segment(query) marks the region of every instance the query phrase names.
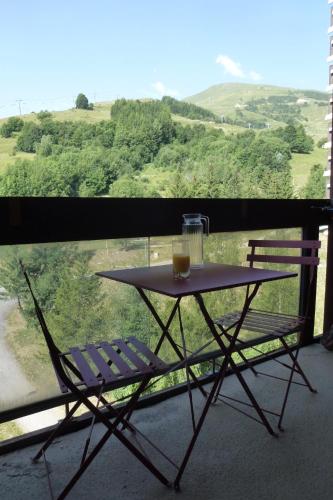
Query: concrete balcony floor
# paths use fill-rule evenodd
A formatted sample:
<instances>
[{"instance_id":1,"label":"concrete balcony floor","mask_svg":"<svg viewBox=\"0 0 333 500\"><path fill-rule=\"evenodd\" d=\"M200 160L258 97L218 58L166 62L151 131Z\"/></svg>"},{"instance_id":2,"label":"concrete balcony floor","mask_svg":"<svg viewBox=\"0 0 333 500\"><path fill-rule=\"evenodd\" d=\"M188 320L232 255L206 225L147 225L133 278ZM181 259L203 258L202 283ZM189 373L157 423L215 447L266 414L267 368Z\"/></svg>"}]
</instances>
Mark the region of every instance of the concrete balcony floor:
<instances>
[{"instance_id":1,"label":"concrete balcony floor","mask_svg":"<svg viewBox=\"0 0 333 500\"><path fill-rule=\"evenodd\" d=\"M110 439L69 495L70 499L152 500L203 500L267 500L331 500L333 495L333 355L318 344L300 350L300 360L303 367L318 390L318 394L311 394L306 388L293 386L285 418L285 431L276 438L269 435L264 427L238 413L221 403L211 408L182 480L180 494L163 486L114 438ZM179 461L190 434L190 415L187 394L135 413L134 420L138 427L175 459ZM43 462L35 465L29 461L38 447L34 446L0 457L0 500L39 500L49 498L47 479ZM62 487L76 468L87 429L58 439L49 449L47 455L55 494L59 494ZM262 376L254 377L253 373L246 373L246 378L265 408L278 409L284 383ZM228 395L245 399L238 383L233 375L225 380L224 391ZM281 367L272 361L261 364L260 370L281 375ZM162 459L156 458L167 477L175 478L175 470ZM105 428L97 424L93 434L93 440L102 434ZM198 391L194 391L195 404L200 407L203 401Z\"/></svg>"}]
</instances>

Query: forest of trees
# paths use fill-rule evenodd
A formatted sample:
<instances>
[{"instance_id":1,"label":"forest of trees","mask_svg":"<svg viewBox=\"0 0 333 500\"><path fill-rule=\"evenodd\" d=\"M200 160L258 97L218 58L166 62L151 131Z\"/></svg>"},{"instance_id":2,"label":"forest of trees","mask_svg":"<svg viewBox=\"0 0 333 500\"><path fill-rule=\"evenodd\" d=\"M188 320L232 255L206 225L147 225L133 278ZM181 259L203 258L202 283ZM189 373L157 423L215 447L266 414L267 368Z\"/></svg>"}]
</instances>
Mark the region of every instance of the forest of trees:
<instances>
[{"instance_id":1,"label":"forest of trees","mask_svg":"<svg viewBox=\"0 0 333 500\"><path fill-rule=\"evenodd\" d=\"M210 111L194 104L178 100L168 96L164 96L162 99L162 102L167 105L171 112L171 113L180 115L187 118L195 120L208 121L212 121L216 123L220 123L221 121L217 115Z\"/></svg>"},{"instance_id":2,"label":"forest of trees","mask_svg":"<svg viewBox=\"0 0 333 500\"><path fill-rule=\"evenodd\" d=\"M54 121L50 113L42 112L37 115L38 122L26 122L9 119L1 128L2 135L15 133L17 137L16 150L36 154L32 160L18 159L0 178L0 196L99 196L152 197L161 196L161 192L155 189L140 175L146 165L150 165L157 171L169 172L168 180L162 194L173 197L223 197L289 198L296 195L292 183L290 163L292 153L310 153L313 148L313 139L306 134L303 125L292 123L283 128L258 132L249 129L237 134L226 135L221 128L206 127L202 124L192 125L183 125L172 120L171 111L175 112L175 99L166 98L161 101L131 101L123 99L114 102L111 111L111 119L91 124L86 122ZM179 103L177 109L187 116L196 112L196 106ZM324 189L320 183L319 192Z\"/></svg>"}]
</instances>

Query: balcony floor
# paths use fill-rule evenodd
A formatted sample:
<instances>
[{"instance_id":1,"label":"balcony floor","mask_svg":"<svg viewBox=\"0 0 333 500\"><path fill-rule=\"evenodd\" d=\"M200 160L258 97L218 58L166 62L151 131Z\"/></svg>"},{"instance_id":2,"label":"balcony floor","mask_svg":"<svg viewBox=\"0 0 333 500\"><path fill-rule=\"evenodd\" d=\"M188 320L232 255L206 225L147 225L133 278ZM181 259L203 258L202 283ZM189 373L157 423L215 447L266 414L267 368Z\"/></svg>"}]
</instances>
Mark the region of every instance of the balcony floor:
<instances>
[{"instance_id":1,"label":"balcony floor","mask_svg":"<svg viewBox=\"0 0 333 500\"><path fill-rule=\"evenodd\" d=\"M286 413L285 430L277 439L269 435L264 427L238 413L221 403L211 408L183 478L181 494L165 488L115 440L111 438L67 498L73 499L154 500L200 500L204 499L213 500L267 500L331 500L333 493L333 389L333 355L317 344L301 350L300 356L302 365L318 390L318 394L313 395L306 388L294 386ZM182 395L136 413L134 421L152 440L156 441L178 461L189 436L190 418L187 395ZM38 447L34 446L0 457L0 496L2 500L39 500L49 498L46 475L43 463L34 465L30 463L30 458ZM59 493L70 473L74 471L87 429L59 439L47 452L55 494ZM247 373L246 378L266 408L277 409L283 383L263 376L254 377L252 373ZM242 392L234 376L226 378L224 392L234 397L242 397ZM259 368L271 373L281 374L281 368L274 362L265 362ZM168 477L173 478L175 474L170 465L157 459ZM98 424L94 429L93 439L102 434L104 428ZM202 405L202 397L194 391L196 405Z\"/></svg>"}]
</instances>

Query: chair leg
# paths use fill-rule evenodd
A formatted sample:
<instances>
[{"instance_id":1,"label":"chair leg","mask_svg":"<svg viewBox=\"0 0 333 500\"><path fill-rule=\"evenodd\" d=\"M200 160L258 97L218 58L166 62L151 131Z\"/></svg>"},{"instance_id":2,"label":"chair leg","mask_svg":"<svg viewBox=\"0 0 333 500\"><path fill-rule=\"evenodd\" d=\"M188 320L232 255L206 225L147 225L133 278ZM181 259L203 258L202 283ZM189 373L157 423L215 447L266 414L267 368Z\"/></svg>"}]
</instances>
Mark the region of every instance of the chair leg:
<instances>
[{"instance_id":1,"label":"chair leg","mask_svg":"<svg viewBox=\"0 0 333 500\"><path fill-rule=\"evenodd\" d=\"M235 344L234 348L234 352L235 352L240 355L240 356L247 367L247 368L251 369L251 370L256 377L259 373L256 371L252 365L252 363L248 360L244 354L241 349L239 349ZM221 380L216 393L213 399L213 404L216 404L221 388L223 382L222 378ZM226 336L229 341L229 336L227 333Z\"/></svg>"},{"instance_id":2,"label":"chair leg","mask_svg":"<svg viewBox=\"0 0 333 500\"><path fill-rule=\"evenodd\" d=\"M317 390L313 388L310 382L299 364L297 360L298 353L300 347L298 347L296 351L297 355L295 356L292 351L283 337L281 337L280 340L284 347L287 353L293 362L294 365L297 370L297 373L299 373L303 379L305 383L311 392L316 393L317 393Z\"/></svg>"},{"instance_id":3,"label":"chair leg","mask_svg":"<svg viewBox=\"0 0 333 500\"><path fill-rule=\"evenodd\" d=\"M283 431L284 430L282 427L282 422L289 394L293 376L295 372L296 363L299 351L299 348L298 348L294 357L295 361L293 363L292 368L291 368L286 390L283 402L279 419L278 424L278 426L279 430Z\"/></svg>"},{"instance_id":4,"label":"chair leg","mask_svg":"<svg viewBox=\"0 0 333 500\"><path fill-rule=\"evenodd\" d=\"M96 419L104 424L107 428L107 430L100 440L81 464L76 472L60 494L57 500L63 500L71 490L90 464L94 459L107 441L113 434L121 441L128 450L132 452L143 465L163 484L170 487L170 483L166 478L140 450L133 445L123 434L121 430L117 429L118 425L122 422L124 416L132 406L132 402L129 403L126 408L120 411L112 425L109 421L88 399L81 395L81 401L92 413L96 415Z\"/></svg>"},{"instance_id":5,"label":"chair leg","mask_svg":"<svg viewBox=\"0 0 333 500\"><path fill-rule=\"evenodd\" d=\"M242 344L242 341L239 339L238 338L234 348L236 353L240 356L247 368L251 370L254 375L257 376L258 374L251 361L247 359L247 358L243 352L237 345L237 343L238 343ZM226 337L229 339L233 338L231 337L233 336L228 336L230 335L226 333Z\"/></svg>"},{"instance_id":6,"label":"chair leg","mask_svg":"<svg viewBox=\"0 0 333 500\"><path fill-rule=\"evenodd\" d=\"M65 417L51 433L44 444L43 445L37 453L32 459L33 462L37 462L45 452L47 449L52 443L55 438L59 433L71 419L76 410L80 407L82 403L79 401L77 401L70 411L67 413Z\"/></svg>"}]
</instances>

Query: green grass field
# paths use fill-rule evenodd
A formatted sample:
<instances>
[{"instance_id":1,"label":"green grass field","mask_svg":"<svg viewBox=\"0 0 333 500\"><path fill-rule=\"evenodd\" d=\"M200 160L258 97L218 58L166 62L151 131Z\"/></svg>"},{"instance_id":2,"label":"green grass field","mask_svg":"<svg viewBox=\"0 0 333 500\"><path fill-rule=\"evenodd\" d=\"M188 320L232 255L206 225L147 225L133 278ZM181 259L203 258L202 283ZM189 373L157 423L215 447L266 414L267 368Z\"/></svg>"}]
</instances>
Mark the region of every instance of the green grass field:
<instances>
[{"instance_id":1,"label":"green grass field","mask_svg":"<svg viewBox=\"0 0 333 500\"><path fill-rule=\"evenodd\" d=\"M16 143L16 139L14 137L10 138L6 138L0 137L0 174L4 172L7 166L13 163L17 158L26 159L34 158L34 154L29 153L21 152L14 153L14 148Z\"/></svg>"},{"instance_id":2,"label":"green grass field","mask_svg":"<svg viewBox=\"0 0 333 500\"><path fill-rule=\"evenodd\" d=\"M77 109L73 108L68 110L56 112L53 113L55 120L60 121L84 121L90 123L95 123L99 121L106 120L110 119L111 102L101 102L94 104L94 110L87 110Z\"/></svg>"},{"instance_id":3,"label":"green grass field","mask_svg":"<svg viewBox=\"0 0 333 500\"><path fill-rule=\"evenodd\" d=\"M102 120L106 120L110 119L110 113L112 102L102 102L94 104L94 110L85 110L72 108L67 110L62 111L58 111L52 112L53 118L58 121L84 121L90 123L95 123ZM20 117L25 121L39 121L35 113L31 113ZM0 126L8 119L6 118L0 118Z\"/></svg>"},{"instance_id":4,"label":"green grass field","mask_svg":"<svg viewBox=\"0 0 333 500\"><path fill-rule=\"evenodd\" d=\"M303 116L308 120L304 122L304 126L308 134L312 136L315 142L327 136L328 130L328 124L325 120L325 116L327 112L328 107L322 106L318 106L313 102L310 102L307 106L302 107L302 112Z\"/></svg>"},{"instance_id":5,"label":"green grass field","mask_svg":"<svg viewBox=\"0 0 333 500\"><path fill-rule=\"evenodd\" d=\"M316 147L311 154L293 154L291 162L293 182L294 182L295 189L298 193L305 185L307 180L312 166L316 164L326 165L328 153L326 149L318 148Z\"/></svg>"}]
</instances>

